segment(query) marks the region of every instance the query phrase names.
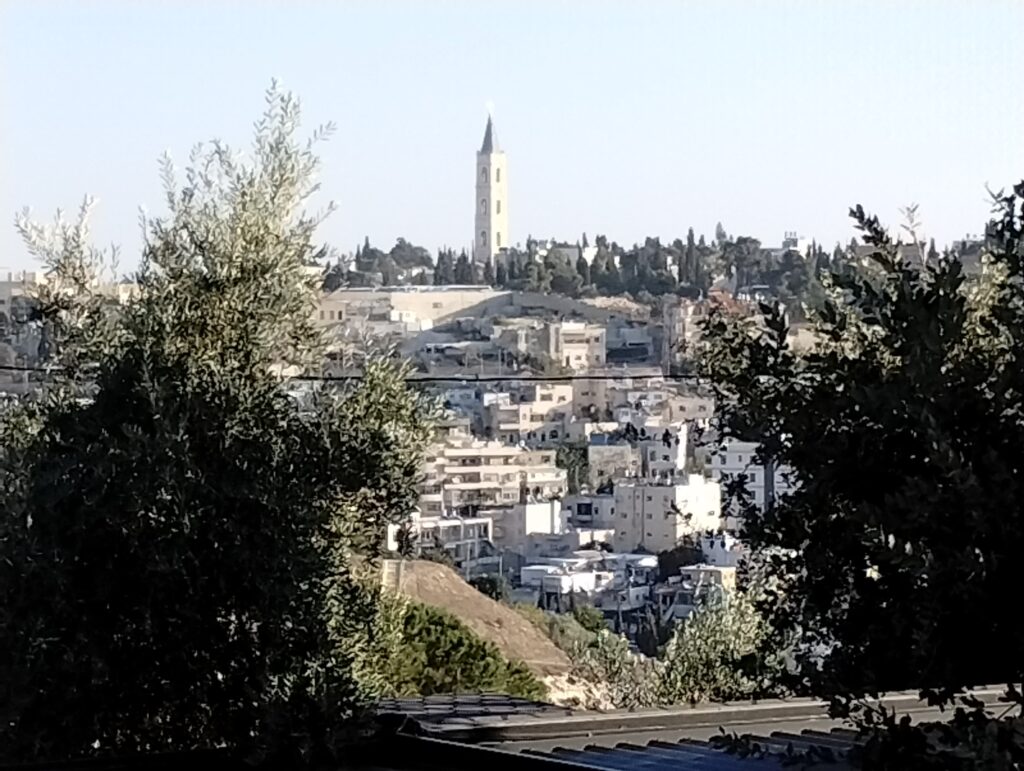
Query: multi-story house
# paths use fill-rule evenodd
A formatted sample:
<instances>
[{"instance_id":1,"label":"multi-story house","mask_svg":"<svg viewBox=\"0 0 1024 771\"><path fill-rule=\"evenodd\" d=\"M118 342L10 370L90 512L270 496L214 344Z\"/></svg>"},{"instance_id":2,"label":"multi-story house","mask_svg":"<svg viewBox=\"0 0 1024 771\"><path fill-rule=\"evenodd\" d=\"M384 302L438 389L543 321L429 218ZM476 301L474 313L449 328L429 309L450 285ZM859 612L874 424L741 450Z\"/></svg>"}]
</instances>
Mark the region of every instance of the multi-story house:
<instances>
[{"instance_id":1,"label":"multi-story house","mask_svg":"<svg viewBox=\"0 0 1024 771\"><path fill-rule=\"evenodd\" d=\"M718 530L721 526L721 491L718 483L706 479L701 475L691 474L666 480L641 479L617 481L615 486L614 543L615 551L631 551L639 548L651 552L660 552L674 548L685 535Z\"/></svg>"},{"instance_id":2,"label":"multi-story house","mask_svg":"<svg viewBox=\"0 0 1024 771\"><path fill-rule=\"evenodd\" d=\"M571 383L552 382L528 385L509 392L485 394L483 398L483 425L485 435L512 444L523 443L533 446L558 444L566 439L568 426L572 419L573 388Z\"/></svg>"},{"instance_id":3,"label":"multi-story house","mask_svg":"<svg viewBox=\"0 0 1024 771\"><path fill-rule=\"evenodd\" d=\"M545 324L542 331L542 343L544 352L555 363L577 372L585 372L591 368L604 366L606 359L606 330L604 326L577 321L558 321Z\"/></svg>"},{"instance_id":4,"label":"multi-story house","mask_svg":"<svg viewBox=\"0 0 1024 771\"><path fill-rule=\"evenodd\" d=\"M789 493L795 486L792 469L783 465L777 465L770 471L757 457L759 447L758 443L735 440L725 441L719 451L711 454L711 477L720 482L727 495L726 485L729 481L736 480L743 475L745 489L755 507L762 511L770 503ZM725 528L736 531L742 525L740 513L730 500L726 510Z\"/></svg>"}]
</instances>

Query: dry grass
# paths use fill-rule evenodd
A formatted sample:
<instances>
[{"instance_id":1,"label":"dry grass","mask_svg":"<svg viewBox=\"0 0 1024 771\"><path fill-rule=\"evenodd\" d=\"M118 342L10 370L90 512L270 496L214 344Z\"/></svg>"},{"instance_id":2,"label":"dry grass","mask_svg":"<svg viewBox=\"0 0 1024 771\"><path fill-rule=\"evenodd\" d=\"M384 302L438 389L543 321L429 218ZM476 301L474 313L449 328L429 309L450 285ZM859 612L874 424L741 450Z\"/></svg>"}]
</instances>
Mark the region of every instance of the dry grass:
<instances>
[{"instance_id":1,"label":"dry grass","mask_svg":"<svg viewBox=\"0 0 1024 771\"><path fill-rule=\"evenodd\" d=\"M569 659L542 631L516 611L484 595L465 582L456 572L441 564L425 561L407 561L403 564L397 588L400 593L410 598L453 614L482 638L495 644L507 658L520 660L535 674L541 677L566 674L570 668Z\"/></svg>"}]
</instances>

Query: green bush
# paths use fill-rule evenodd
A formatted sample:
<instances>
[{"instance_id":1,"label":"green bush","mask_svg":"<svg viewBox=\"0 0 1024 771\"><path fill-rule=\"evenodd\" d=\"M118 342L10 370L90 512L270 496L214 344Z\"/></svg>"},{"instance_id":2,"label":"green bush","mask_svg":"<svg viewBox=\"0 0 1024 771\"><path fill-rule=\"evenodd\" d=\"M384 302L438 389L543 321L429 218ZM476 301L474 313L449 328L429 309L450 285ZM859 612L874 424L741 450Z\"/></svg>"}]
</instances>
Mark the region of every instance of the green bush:
<instances>
[{"instance_id":1,"label":"green bush","mask_svg":"<svg viewBox=\"0 0 1024 771\"><path fill-rule=\"evenodd\" d=\"M596 639L597 635L580 624L578 620L571 615L553 613L526 603L516 603L511 606L540 630L561 650L571 655L579 649L592 645Z\"/></svg>"},{"instance_id":2,"label":"green bush","mask_svg":"<svg viewBox=\"0 0 1024 771\"><path fill-rule=\"evenodd\" d=\"M503 576L482 575L474 578L468 582L479 591L494 600L500 601L506 598L509 592L509 586L507 581Z\"/></svg>"},{"instance_id":3,"label":"green bush","mask_svg":"<svg viewBox=\"0 0 1024 771\"><path fill-rule=\"evenodd\" d=\"M536 699L546 697L546 687L520 662L507 660L493 644L482 639L454 616L434 608L408 601L400 610L402 614L402 634L397 649L387 660L384 678L390 690L398 697L444 693L491 692Z\"/></svg>"},{"instance_id":4,"label":"green bush","mask_svg":"<svg viewBox=\"0 0 1024 771\"><path fill-rule=\"evenodd\" d=\"M591 606L577 606L572 612L572 616L575 621L586 630L593 633L598 633L608 628L603 614L600 610Z\"/></svg>"}]
</instances>

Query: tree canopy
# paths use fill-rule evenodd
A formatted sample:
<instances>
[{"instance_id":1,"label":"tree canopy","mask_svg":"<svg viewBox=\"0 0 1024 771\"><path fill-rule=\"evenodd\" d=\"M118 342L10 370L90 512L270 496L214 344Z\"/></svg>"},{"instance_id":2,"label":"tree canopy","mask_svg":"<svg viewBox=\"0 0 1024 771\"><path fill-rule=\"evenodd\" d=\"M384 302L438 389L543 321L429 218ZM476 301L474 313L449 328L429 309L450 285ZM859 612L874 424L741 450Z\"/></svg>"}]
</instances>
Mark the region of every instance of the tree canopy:
<instances>
[{"instance_id":1,"label":"tree canopy","mask_svg":"<svg viewBox=\"0 0 1024 771\"><path fill-rule=\"evenodd\" d=\"M800 484L768 511L750 513L744 530L754 549L765 553L767 573L788 582L786 590L768 596L775 626L801 637L796 654L803 688L844 701L880 690L931 688L941 702L963 687L1019 679L1024 648L1024 622L1015 610L1017 589L1024 579L1024 530L1021 444L1024 440L1024 253L1021 230L1024 207L1024 183L996 201L995 217L988 229L989 257L979 281L966 281L959 262L950 258L920 267L900 259L898 245L876 219L858 206L850 213L872 252L862 267L827 273L827 296L812 322L819 341L811 351L796 352L786 344L787 314L778 305L765 305L759 318L742 320L716 310L708 321L703 373L715 381L723 434L761 442L760 459L791 466Z\"/></svg>"},{"instance_id":2,"label":"tree canopy","mask_svg":"<svg viewBox=\"0 0 1024 771\"><path fill-rule=\"evenodd\" d=\"M20 403L0 418L0 753L11 759L44 759L99 753L224 746L242 751L311 754L334 747L360 713L367 686L357 678L358 658L376 619L374 598L359 576L381 551L386 524L402 520L417 501L414 481L427 433L426 405L404 385L403 371L381 359L368 362L363 380L345 391L314 390L298 399L281 373L309 371L322 359L322 343L312 323L316 288L303 271L320 217L303 212L319 165L312 147L328 133L318 130L308 144L298 142L299 107L295 98L272 87L248 162L220 143L195 149L181 181L168 160L163 173L168 213L148 222L136 296L115 308L94 290L103 255L88 246L87 215L48 228L20 219L24 241L51 273L39 299L51 340L53 379L40 399Z\"/></svg>"}]
</instances>

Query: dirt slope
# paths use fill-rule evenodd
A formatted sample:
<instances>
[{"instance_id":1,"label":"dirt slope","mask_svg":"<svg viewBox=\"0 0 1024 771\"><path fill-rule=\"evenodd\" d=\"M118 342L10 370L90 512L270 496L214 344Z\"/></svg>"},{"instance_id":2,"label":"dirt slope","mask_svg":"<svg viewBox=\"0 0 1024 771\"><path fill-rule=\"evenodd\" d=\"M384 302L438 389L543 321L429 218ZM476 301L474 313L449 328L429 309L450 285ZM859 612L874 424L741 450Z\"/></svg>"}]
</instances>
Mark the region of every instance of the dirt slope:
<instances>
[{"instance_id":1,"label":"dirt slope","mask_svg":"<svg viewBox=\"0 0 1024 771\"><path fill-rule=\"evenodd\" d=\"M446 566L428 561L404 561L399 575L394 576L397 590L407 597L449 612L456 616L481 637L495 644L507 658L522 660L537 676L560 675L567 673L570 664L567 656L552 643L550 639L519 613L487 597L468 584L455 572Z\"/></svg>"}]
</instances>

